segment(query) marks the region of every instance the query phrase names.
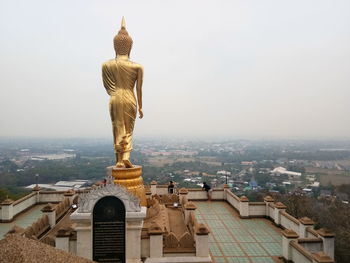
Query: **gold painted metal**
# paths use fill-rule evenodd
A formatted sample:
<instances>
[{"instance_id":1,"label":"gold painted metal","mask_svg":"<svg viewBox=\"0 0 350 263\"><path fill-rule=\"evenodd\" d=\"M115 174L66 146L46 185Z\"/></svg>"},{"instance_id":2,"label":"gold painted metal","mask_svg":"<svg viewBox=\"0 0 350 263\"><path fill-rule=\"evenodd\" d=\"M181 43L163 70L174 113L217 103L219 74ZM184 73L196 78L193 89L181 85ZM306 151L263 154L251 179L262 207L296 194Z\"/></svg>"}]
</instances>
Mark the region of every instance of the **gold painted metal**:
<instances>
[{"instance_id":1,"label":"gold painted metal","mask_svg":"<svg viewBox=\"0 0 350 263\"><path fill-rule=\"evenodd\" d=\"M113 130L114 147L116 158L116 166L119 168L132 168L133 166L130 160L130 153L132 150L132 144L134 125L137 113L137 107L139 114L139 118L143 118L142 102L143 66L129 60L130 53L133 42L126 29L125 20L123 16L120 32L114 37L114 46L116 54L116 58L103 63L102 70L103 83L106 90L110 97L109 107ZM136 86L137 101L134 92L134 86Z\"/></svg>"},{"instance_id":2,"label":"gold painted metal","mask_svg":"<svg viewBox=\"0 0 350 263\"><path fill-rule=\"evenodd\" d=\"M110 96L109 109L113 128L114 148L116 159L116 166L112 168L112 176L115 178L114 183L122 185L130 192L139 198L141 206L146 206L146 199L142 176L142 166L133 166L130 160L130 154L132 147L134 125L138 108L139 118L143 118L142 101L143 67L129 59L130 54L133 42L126 29L125 20L123 16L121 27L118 33L114 38L114 47L116 54L116 58L105 62L102 66L102 75L104 87ZM136 85L136 97L133 91Z\"/></svg>"},{"instance_id":3,"label":"gold painted metal","mask_svg":"<svg viewBox=\"0 0 350 263\"><path fill-rule=\"evenodd\" d=\"M123 168L113 167L112 170L112 175L115 179L114 182L115 184L119 184L123 186L130 192L136 196L140 199L140 205L142 206L146 206L146 199L142 176L142 167L136 165L131 168Z\"/></svg>"}]
</instances>

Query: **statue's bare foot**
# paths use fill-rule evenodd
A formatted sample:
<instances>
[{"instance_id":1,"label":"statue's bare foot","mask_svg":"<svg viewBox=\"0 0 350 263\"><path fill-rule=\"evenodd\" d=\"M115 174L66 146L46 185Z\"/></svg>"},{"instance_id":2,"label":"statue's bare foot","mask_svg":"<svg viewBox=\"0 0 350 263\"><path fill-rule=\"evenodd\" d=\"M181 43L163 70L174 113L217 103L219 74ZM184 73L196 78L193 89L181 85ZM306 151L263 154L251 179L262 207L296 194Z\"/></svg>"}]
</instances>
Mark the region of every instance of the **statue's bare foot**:
<instances>
[{"instance_id":1,"label":"statue's bare foot","mask_svg":"<svg viewBox=\"0 0 350 263\"><path fill-rule=\"evenodd\" d=\"M132 168L133 166L131 162L129 161L131 160L123 160L123 162L126 168Z\"/></svg>"},{"instance_id":2,"label":"statue's bare foot","mask_svg":"<svg viewBox=\"0 0 350 263\"><path fill-rule=\"evenodd\" d=\"M119 168L124 168L125 167L123 162L117 162L116 167Z\"/></svg>"}]
</instances>

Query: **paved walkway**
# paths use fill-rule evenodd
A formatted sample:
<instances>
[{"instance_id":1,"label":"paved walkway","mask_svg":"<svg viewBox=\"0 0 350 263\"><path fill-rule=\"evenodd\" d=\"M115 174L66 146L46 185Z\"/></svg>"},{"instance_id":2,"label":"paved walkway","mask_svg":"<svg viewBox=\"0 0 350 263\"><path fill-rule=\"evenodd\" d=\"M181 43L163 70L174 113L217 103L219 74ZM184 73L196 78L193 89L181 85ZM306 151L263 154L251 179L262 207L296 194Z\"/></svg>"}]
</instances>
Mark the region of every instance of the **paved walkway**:
<instances>
[{"instance_id":1,"label":"paved walkway","mask_svg":"<svg viewBox=\"0 0 350 263\"><path fill-rule=\"evenodd\" d=\"M281 230L273 225L271 221L262 218L254 219L241 219L236 211L227 202L217 202L195 202L198 208L196 211L196 216L199 222L207 223L211 231L209 241L210 253L214 262L237 263L269 263L282 262L278 257L282 256L282 250L281 243L282 241Z\"/></svg>"}]
</instances>

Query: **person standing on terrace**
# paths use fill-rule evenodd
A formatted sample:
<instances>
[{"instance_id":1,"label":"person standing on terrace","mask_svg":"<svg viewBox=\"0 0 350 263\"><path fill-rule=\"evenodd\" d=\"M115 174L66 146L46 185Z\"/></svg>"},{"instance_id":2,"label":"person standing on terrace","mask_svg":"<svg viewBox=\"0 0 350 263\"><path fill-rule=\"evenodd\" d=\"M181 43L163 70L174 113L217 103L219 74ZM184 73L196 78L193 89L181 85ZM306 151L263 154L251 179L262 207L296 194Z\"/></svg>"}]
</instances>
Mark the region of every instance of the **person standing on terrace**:
<instances>
[{"instance_id":1,"label":"person standing on terrace","mask_svg":"<svg viewBox=\"0 0 350 263\"><path fill-rule=\"evenodd\" d=\"M211 185L209 185L205 182L203 182L203 187L201 188L207 192L207 194L208 200L211 201L212 190L210 186Z\"/></svg>"},{"instance_id":2,"label":"person standing on terrace","mask_svg":"<svg viewBox=\"0 0 350 263\"><path fill-rule=\"evenodd\" d=\"M174 188L175 186L173 181L170 181L168 187L168 194L173 194L174 192Z\"/></svg>"}]
</instances>

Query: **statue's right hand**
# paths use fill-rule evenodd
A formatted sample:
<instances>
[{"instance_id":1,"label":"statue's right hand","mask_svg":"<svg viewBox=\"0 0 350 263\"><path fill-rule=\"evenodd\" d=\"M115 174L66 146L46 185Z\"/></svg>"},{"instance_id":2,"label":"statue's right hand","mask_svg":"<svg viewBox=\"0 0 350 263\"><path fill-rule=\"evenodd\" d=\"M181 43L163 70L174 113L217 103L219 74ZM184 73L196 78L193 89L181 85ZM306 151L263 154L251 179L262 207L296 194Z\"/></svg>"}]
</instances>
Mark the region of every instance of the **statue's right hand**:
<instances>
[{"instance_id":1,"label":"statue's right hand","mask_svg":"<svg viewBox=\"0 0 350 263\"><path fill-rule=\"evenodd\" d=\"M142 109L139 109L139 118L142 119L143 117L143 113Z\"/></svg>"}]
</instances>

